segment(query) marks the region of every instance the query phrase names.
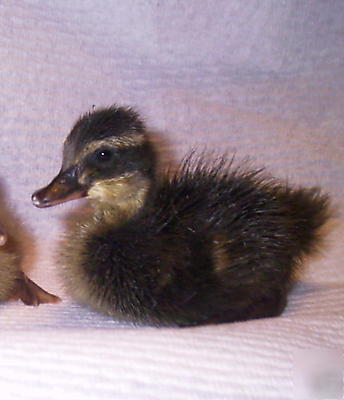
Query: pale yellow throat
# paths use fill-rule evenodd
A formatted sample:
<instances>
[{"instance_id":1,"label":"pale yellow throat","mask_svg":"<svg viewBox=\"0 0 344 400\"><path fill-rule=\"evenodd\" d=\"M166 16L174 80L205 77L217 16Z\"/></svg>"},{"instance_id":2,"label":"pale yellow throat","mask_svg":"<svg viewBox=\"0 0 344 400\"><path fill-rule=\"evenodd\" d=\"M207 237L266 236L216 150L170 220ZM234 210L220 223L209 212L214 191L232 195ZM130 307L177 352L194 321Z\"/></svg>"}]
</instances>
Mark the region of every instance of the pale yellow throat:
<instances>
[{"instance_id":1,"label":"pale yellow throat","mask_svg":"<svg viewBox=\"0 0 344 400\"><path fill-rule=\"evenodd\" d=\"M130 174L126 174L119 177L109 179L97 182L89 189L88 196L96 210L97 214L104 218L107 222L112 223L120 222L128 219L135 215L141 208L144 204L149 188L149 180L138 173L134 173Z\"/></svg>"}]
</instances>

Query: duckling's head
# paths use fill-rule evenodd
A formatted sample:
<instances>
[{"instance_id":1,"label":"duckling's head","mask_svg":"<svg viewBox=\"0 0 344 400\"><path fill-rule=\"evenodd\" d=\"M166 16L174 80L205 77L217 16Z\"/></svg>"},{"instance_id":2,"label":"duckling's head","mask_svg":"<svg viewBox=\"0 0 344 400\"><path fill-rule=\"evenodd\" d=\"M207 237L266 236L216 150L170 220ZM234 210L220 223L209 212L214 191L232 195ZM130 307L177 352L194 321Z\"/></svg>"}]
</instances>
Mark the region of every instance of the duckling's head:
<instances>
[{"instance_id":1,"label":"duckling's head","mask_svg":"<svg viewBox=\"0 0 344 400\"><path fill-rule=\"evenodd\" d=\"M84 115L77 121L64 143L62 168L58 174L49 185L35 192L32 197L33 204L38 207L49 207L70 200L86 196L91 200L97 210L110 213L114 210L131 215L141 208L145 201L154 181L155 161L155 153L146 135L144 125L136 112L128 108L112 106L108 108L99 109Z\"/></svg>"}]
</instances>

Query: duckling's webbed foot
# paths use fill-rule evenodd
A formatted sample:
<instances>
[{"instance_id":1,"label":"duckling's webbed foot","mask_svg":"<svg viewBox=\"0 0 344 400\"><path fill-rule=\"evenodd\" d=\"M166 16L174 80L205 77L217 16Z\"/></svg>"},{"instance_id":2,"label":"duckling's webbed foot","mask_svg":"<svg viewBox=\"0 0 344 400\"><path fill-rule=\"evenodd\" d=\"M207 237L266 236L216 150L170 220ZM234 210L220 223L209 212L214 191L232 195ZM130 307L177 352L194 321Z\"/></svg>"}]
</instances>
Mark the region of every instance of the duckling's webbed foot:
<instances>
[{"instance_id":1,"label":"duckling's webbed foot","mask_svg":"<svg viewBox=\"0 0 344 400\"><path fill-rule=\"evenodd\" d=\"M24 304L28 305L37 306L44 303L57 303L61 301L61 299L53 294L49 293L32 281L23 273L23 277L17 279L12 297L12 300L21 300Z\"/></svg>"}]
</instances>

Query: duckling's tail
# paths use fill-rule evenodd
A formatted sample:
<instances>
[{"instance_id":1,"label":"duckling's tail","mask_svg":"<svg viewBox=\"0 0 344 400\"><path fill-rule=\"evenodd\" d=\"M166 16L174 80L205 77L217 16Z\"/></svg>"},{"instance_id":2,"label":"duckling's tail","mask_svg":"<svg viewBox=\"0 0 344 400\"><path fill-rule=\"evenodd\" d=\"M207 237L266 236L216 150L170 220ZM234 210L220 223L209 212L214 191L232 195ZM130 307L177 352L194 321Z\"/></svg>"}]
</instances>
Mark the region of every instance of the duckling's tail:
<instances>
[{"instance_id":1,"label":"duckling's tail","mask_svg":"<svg viewBox=\"0 0 344 400\"><path fill-rule=\"evenodd\" d=\"M287 187L282 189L277 190L276 196L282 204L287 213L290 218L290 228L295 239L298 244L299 250L304 254L308 254L315 250L321 242L322 235L320 230L325 224L331 216L329 196L321 193L318 188L313 188L307 189L303 188L293 189Z\"/></svg>"}]
</instances>

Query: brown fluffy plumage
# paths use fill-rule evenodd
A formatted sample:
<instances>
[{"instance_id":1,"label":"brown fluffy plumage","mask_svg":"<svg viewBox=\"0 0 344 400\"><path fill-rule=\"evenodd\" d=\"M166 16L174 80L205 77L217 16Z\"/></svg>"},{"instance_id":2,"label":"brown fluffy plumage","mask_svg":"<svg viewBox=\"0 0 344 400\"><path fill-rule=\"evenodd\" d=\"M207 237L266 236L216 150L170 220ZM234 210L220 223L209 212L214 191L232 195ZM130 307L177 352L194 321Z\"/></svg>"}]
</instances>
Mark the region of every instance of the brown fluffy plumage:
<instances>
[{"instance_id":1,"label":"brown fluffy plumage","mask_svg":"<svg viewBox=\"0 0 344 400\"><path fill-rule=\"evenodd\" d=\"M114 106L84 115L76 124L65 142L63 164L60 172L50 185L34 194L33 201L36 206L47 207L80 196L88 196L95 211L67 234L61 249L59 261L66 287L72 296L79 301L114 317L136 322L157 325L177 325L181 326L234 321L279 315L284 309L295 271L304 256L314 251L319 242L318 231L329 217L328 198L317 189L292 188L265 176L264 172L235 167L224 158L214 161L193 155L186 159L176 173L157 176L154 150L141 120L133 110Z\"/></svg>"}]
</instances>

